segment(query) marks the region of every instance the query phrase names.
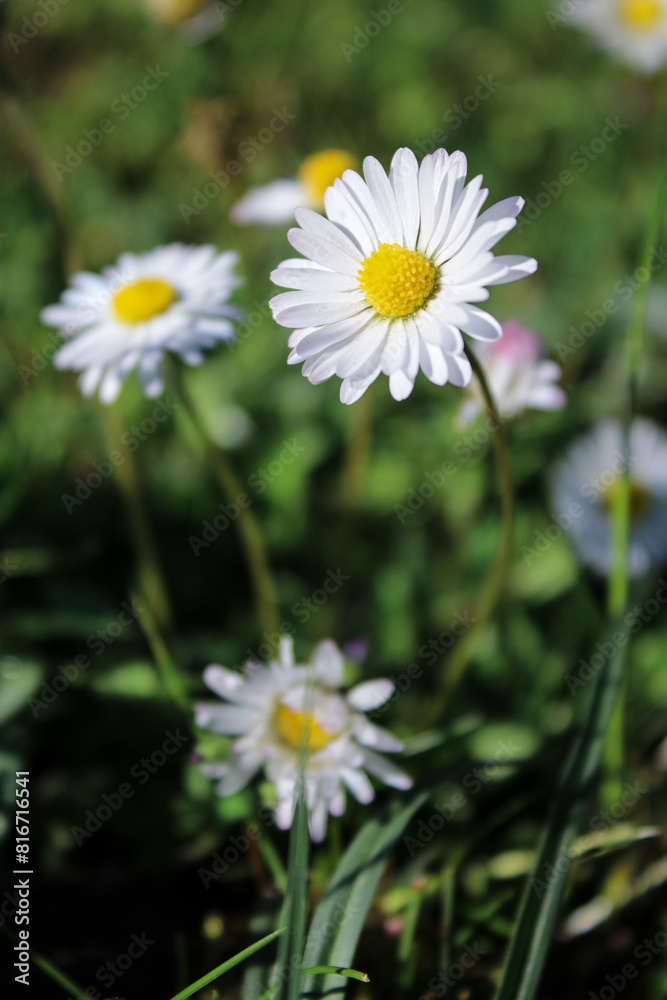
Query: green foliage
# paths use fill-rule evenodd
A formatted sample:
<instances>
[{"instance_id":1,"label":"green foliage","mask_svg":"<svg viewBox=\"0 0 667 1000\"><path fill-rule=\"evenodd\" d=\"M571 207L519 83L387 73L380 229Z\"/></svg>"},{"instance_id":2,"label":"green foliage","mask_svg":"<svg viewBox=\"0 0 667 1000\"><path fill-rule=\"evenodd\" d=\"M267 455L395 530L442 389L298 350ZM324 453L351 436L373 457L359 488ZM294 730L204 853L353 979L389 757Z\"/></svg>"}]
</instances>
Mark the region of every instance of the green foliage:
<instances>
[{"instance_id":1,"label":"green foliage","mask_svg":"<svg viewBox=\"0 0 667 1000\"><path fill-rule=\"evenodd\" d=\"M279 592L281 621L295 626L298 657L325 636L368 644L367 657L349 664L350 681L393 675L402 692L380 721L407 741L406 769L436 790L408 823L405 813L421 802L383 789L376 807L351 803L312 857L310 938L305 966L351 964L369 973L371 985L345 981L354 998L438 996L430 981L476 943L481 955L461 987L484 999L497 983L528 871L593 687L570 691L565 678L600 642L605 601L602 584L579 568L565 532L542 552L535 539L554 524L548 470L579 432L598 418L617 414L627 375L622 346L632 302L617 286L633 273L663 147L657 122L667 94L665 73L645 79L605 57L567 23L552 29L535 0L405 0L401 14L349 56L372 12L361 0L240 2L229 11L219 32L198 46L151 20L137 0L66 4L17 50L10 39L40 7L4 2L3 66L16 84L53 186L66 204L81 266L93 271L111 264L119 254L173 241L239 248L246 283L235 298L253 319L239 345L213 350L187 380L211 436L228 450L266 541ZM55 334L39 322L39 309L57 299L63 287L62 237L13 115L0 117L0 527L0 694L3 872L10 871L14 771L31 768L31 848L40 880L35 946L72 981L100 988L97 971L143 929L158 942L108 989L113 996L169 996L273 928L289 838L258 819L274 791L260 782L225 800L201 774L199 758L222 759L230 741L189 729L184 705L207 697L200 675L210 661L238 668L249 658L266 659L238 534L232 524L195 555L191 542L219 512L220 489L181 411L140 442L136 457L176 620L165 640L183 683L180 708L169 699L148 633L136 623L99 645L137 585L136 567L116 473L68 510L65 500L111 452L101 405L81 397L73 375L52 368ZM524 222L503 241L501 252L536 255L541 267L532 279L492 290L489 309L502 320L513 316L544 334L549 355L562 361L569 404L560 414L527 413L507 427L518 505L515 553L500 610L480 636L469 671L446 704L437 698L453 649L445 644L433 661L428 644L450 634L458 613L474 612L498 542L498 500L491 441L456 423L462 392L419 379L410 400L394 404L382 378L370 393L368 454L358 488L350 490L344 471L363 405L340 406L336 379L315 387L287 364L286 332L269 318L270 270L291 253L283 227L233 228L229 208L248 187L294 174L304 156L332 145L388 161L398 145L423 153L440 145L467 152L471 176L483 171L491 203L520 192L529 200ZM605 850L585 854L572 870L560 908L550 896L552 924L600 899L590 933L557 936L539 991L545 999L594 992L666 923L660 842L637 831L665 825L666 623L662 612L643 625L628 653L624 781L647 789L622 815L622 846L614 840L615 817L604 830L594 790L582 794L582 833L596 820ZM640 411L664 425L667 377L664 270L655 274L641 377ZM312 936L333 901L354 893L358 912L332 950L315 947ZM122 426L137 427L154 409L131 377L114 409ZM241 173L187 221L181 208L232 160L243 159ZM447 459L457 468L441 490L401 520L396 509ZM663 995L667 986L663 953L624 989L624 1000ZM296 116L252 161L240 154L241 144L264 129L277 106ZM77 166L61 170L68 152L107 117L115 127ZM189 741L143 782L143 764L179 725ZM149 66L168 73L126 116L117 102L142 81ZM587 317L611 297L619 306L579 348L569 346ZM314 613L302 603L338 568L350 579ZM134 793L95 831L85 821L125 782ZM609 118L627 125L600 155L584 155ZM481 79L498 85L465 116L455 108L475 95ZM304 450L276 475L270 469L288 440ZM179 984L174 934L181 933L191 968ZM229 858L250 823L263 831L258 844ZM64 994L35 969L35 985L46 1000ZM239 971L217 985L222 997L236 997ZM251 931L268 900L274 905L271 924ZM63 675L69 682L51 701L48 690ZM640 604L653 594L652 583L631 598ZM498 757L507 743L518 748L507 762ZM574 180L553 196L565 169Z\"/></svg>"}]
</instances>

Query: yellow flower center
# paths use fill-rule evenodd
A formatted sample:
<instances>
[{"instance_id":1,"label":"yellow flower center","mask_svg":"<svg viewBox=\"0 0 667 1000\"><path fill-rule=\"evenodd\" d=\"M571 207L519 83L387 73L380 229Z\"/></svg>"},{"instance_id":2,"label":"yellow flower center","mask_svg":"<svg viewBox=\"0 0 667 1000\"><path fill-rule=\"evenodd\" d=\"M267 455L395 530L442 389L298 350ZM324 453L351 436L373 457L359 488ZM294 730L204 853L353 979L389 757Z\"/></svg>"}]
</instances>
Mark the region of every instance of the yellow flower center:
<instances>
[{"instance_id":1,"label":"yellow flower center","mask_svg":"<svg viewBox=\"0 0 667 1000\"><path fill-rule=\"evenodd\" d=\"M313 200L319 205L323 204L324 194L327 188L333 185L334 180L342 175L346 169L354 169L357 165L355 158L345 150L332 149L317 153L305 159L300 168L298 176L300 181L306 186Z\"/></svg>"},{"instance_id":2,"label":"yellow flower center","mask_svg":"<svg viewBox=\"0 0 667 1000\"><path fill-rule=\"evenodd\" d=\"M660 0L621 0L621 16L625 23L631 27L646 30L654 26L660 19L662 12L662 5Z\"/></svg>"},{"instance_id":3,"label":"yellow flower center","mask_svg":"<svg viewBox=\"0 0 667 1000\"><path fill-rule=\"evenodd\" d=\"M281 737L291 746L298 749L304 744L309 751L316 752L322 749L335 738L336 734L321 727L312 713L292 710L287 705L280 705L276 714L276 728Z\"/></svg>"},{"instance_id":4,"label":"yellow flower center","mask_svg":"<svg viewBox=\"0 0 667 1000\"><path fill-rule=\"evenodd\" d=\"M208 4L209 0L147 0L148 6L155 18L165 24L174 25L179 23L191 17Z\"/></svg>"},{"instance_id":5,"label":"yellow flower center","mask_svg":"<svg viewBox=\"0 0 667 1000\"><path fill-rule=\"evenodd\" d=\"M398 244L383 243L363 261L357 275L360 286L367 300L382 316L396 318L408 316L420 309L435 291L437 274L436 267L421 253L403 248Z\"/></svg>"},{"instance_id":6,"label":"yellow flower center","mask_svg":"<svg viewBox=\"0 0 667 1000\"><path fill-rule=\"evenodd\" d=\"M651 503L651 496L648 490L641 484L630 480L630 522L634 525L640 522L647 513ZM605 492L603 499L604 506L609 512L613 511L618 501L622 483L621 479L616 479Z\"/></svg>"},{"instance_id":7,"label":"yellow flower center","mask_svg":"<svg viewBox=\"0 0 667 1000\"><path fill-rule=\"evenodd\" d=\"M117 316L126 323L132 324L142 322L165 311L177 299L177 292L171 284L159 278L146 278L132 283L119 290L113 297L113 308Z\"/></svg>"}]
</instances>

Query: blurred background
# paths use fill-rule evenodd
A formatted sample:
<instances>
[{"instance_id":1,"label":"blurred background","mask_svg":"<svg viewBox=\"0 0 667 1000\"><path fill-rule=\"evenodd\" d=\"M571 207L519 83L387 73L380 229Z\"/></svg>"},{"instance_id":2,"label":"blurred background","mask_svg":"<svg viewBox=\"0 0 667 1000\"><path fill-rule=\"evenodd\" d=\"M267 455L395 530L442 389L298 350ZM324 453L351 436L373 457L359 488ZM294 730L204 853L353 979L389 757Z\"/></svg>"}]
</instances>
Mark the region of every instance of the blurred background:
<instances>
[{"instance_id":1,"label":"blurred background","mask_svg":"<svg viewBox=\"0 0 667 1000\"><path fill-rule=\"evenodd\" d=\"M186 377L213 438L228 449L264 533L279 591L282 620L295 624L298 656L329 635L349 653L349 678L418 674L380 721L408 742L405 767L418 779L451 767L453 779L434 790L434 803L464 795L442 830L417 849L399 843L354 962L373 982L348 987L356 997L427 995L447 938L454 959L474 940L483 952L458 996L488 997L492 993L533 849L586 702L587 690L572 693L563 679L594 652L604 617L604 586L580 568L563 532L535 558L521 553L554 523L547 472L576 436L598 418L617 415L625 381L623 342L640 242L662 154L666 77L644 78L605 57L566 22L553 25L535 0L403 0L399 7L342 0L217 3L190 21L196 2L173 9L134 0L3 0L0 127L0 570L0 702L4 848L12 847L14 770L31 770L32 946L76 981L106 997L167 996L252 940L279 899L266 850L285 861L287 837L277 832L205 884L216 853L241 833L268 791L260 786L221 801L196 765L196 751L214 755L222 746L201 746L164 690L142 625L118 619L136 587L135 561L117 469L84 486L113 450L100 403L82 399L74 376L50 365L59 338L39 322L39 310L59 297L69 268L99 270L127 249L138 253L172 241L238 248L246 284L235 297L250 315L236 346L221 346ZM482 421L464 431L457 423L462 391L433 386L421 375L408 402L395 404L383 378L351 409L339 404L337 378L316 388L286 363L286 332L270 319L270 270L291 254L284 226L234 227L229 208L248 188L296 173L305 156L332 146L388 163L397 147L463 149L495 201L521 193L528 203L519 227L503 241L501 253L526 253L540 260L537 276L492 291L490 311L543 333L549 355L562 362L569 405L560 414L528 413L508 428L518 499L516 550L501 611L483 634L461 686L442 695L454 629L474 613L497 546L499 510L491 437ZM637 832L664 822L667 702L665 615L657 614L642 629L631 650L627 690L627 781L640 790L621 815L600 823L597 853L574 867L541 997L599 995L610 975L632 961L642 974L623 989L628 1000L667 991L667 965L661 947L645 966L634 949L666 928L664 840ZM166 639L195 699L205 696L200 673L210 661L238 667L249 657L265 659L276 638L261 634L235 525L203 534L224 500L184 413L163 395L169 419L157 424L133 376L112 409L116 432L129 431L174 613ZM667 277L660 267L654 276L640 410L664 426L667 370ZM321 895L340 855L367 813L355 803L313 855L313 895ZM142 783L141 766L178 727L190 737ZM91 834L84 824L127 781L136 792ZM144 933L151 942L125 972L97 975ZM410 494L449 459L456 470L426 501ZM620 306L587 337L580 329L611 298ZM31 983L45 999L65 993L35 967ZM81 653L90 660L52 697L53 683ZM452 929L443 927L439 906L445 883L452 892ZM316 599L330 572L346 578L325 603ZM239 969L218 987L226 997L241 989ZM289 123L266 140L276 108ZM2 868L3 890L11 886L9 849ZM232 160L242 169L217 189ZM279 459L290 442L295 460Z\"/></svg>"}]
</instances>

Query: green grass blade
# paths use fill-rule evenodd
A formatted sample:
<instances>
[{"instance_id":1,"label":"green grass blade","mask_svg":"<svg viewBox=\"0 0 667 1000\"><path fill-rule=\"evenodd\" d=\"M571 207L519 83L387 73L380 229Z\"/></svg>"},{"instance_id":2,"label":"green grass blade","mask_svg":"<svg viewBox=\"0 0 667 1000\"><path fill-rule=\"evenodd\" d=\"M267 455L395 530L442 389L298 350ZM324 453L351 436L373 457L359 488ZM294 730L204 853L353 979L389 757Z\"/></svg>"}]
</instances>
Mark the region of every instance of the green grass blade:
<instances>
[{"instance_id":1,"label":"green grass blade","mask_svg":"<svg viewBox=\"0 0 667 1000\"><path fill-rule=\"evenodd\" d=\"M397 803L386 813L369 820L357 835L343 857L324 896L314 914L304 954L305 967L333 966L337 968L349 968L370 907L387 863L389 853L412 817L428 799L428 792L421 792ZM303 984L303 991L315 996L326 993L328 1000L341 995L344 987L336 976L328 975L321 980L310 974Z\"/></svg>"},{"instance_id":2,"label":"green grass blade","mask_svg":"<svg viewBox=\"0 0 667 1000\"><path fill-rule=\"evenodd\" d=\"M544 963L546 959L568 872L572 865L572 849L576 836L580 809L598 771L608 730L622 677L631 619L627 622L622 618L613 626L609 640L614 651L598 675L584 726L567 769L563 782L555 800L533 871L525 892L496 1000L532 1000L538 987ZM623 634L623 641L618 641L618 633Z\"/></svg>"},{"instance_id":3,"label":"green grass blade","mask_svg":"<svg viewBox=\"0 0 667 1000\"><path fill-rule=\"evenodd\" d=\"M275 959L271 949L264 949L247 962L244 967L243 980L240 1000L257 1000L266 988L271 979L269 974ZM262 937L268 933L277 926L284 926L279 919L283 901L275 893L261 895L257 902L255 912L250 921L249 932L253 937ZM279 941L284 941L284 934Z\"/></svg>"},{"instance_id":4,"label":"green grass blade","mask_svg":"<svg viewBox=\"0 0 667 1000\"><path fill-rule=\"evenodd\" d=\"M308 904L308 883L309 834L307 806L305 800L305 788L302 782L294 819L292 835L290 841L289 872L289 880L288 884L292 891L289 961L289 968L292 973L287 980L286 1000L298 1000L301 988L301 969L306 927Z\"/></svg>"},{"instance_id":5,"label":"green grass blade","mask_svg":"<svg viewBox=\"0 0 667 1000\"><path fill-rule=\"evenodd\" d=\"M42 956L38 954L31 948L31 958L35 965L39 968L72 996L77 997L85 997L85 988L80 987L71 979L50 962Z\"/></svg>"},{"instance_id":6,"label":"green grass blade","mask_svg":"<svg viewBox=\"0 0 667 1000\"><path fill-rule=\"evenodd\" d=\"M220 965L175 995L171 1000L185 1000L198 990L208 985L220 976L246 959L267 945L287 929L282 927L261 939Z\"/></svg>"},{"instance_id":7,"label":"green grass blade","mask_svg":"<svg viewBox=\"0 0 667 1000\"><path fill-rule=\"evenodd\" d=\"M307 968L302 970L302 974L328 974L340 976L348 978L352 978L365 983L370 982L370 978L366 973L355 970L342 968L333 966L315 966L317 967Z\"/></svg>"},{"instance_id":8,"label":"green grass blade","mask_svg":"<svg viewBox=\"0 0 667 1000\"><path fill-rule=\"evenodd\" d=\"M31 961L69 994L74 997L85 997L85 988L78 985L74 980L69 977L39 953L31 946L30 951ZM19 937L8 929L3 927L2 931L9 940L15 945L19 943Z\"/></svg>"}]
</instances>

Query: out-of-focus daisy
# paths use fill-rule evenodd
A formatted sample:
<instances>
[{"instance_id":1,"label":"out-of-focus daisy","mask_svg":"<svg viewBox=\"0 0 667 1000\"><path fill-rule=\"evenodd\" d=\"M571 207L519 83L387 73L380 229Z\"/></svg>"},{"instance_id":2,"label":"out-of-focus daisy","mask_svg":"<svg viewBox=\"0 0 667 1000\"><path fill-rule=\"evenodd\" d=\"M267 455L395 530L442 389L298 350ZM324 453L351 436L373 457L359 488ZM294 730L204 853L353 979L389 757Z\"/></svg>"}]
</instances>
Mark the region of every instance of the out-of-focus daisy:
<instances>
[{"instance_id":1,"label":"out-of-focus daisy","mask_svg":"<svg viewBox=\"0 0 667 1000\"><path fill-rule=\"evenodd\" d=\"M339 395L344 404L356 401L381 372L389 376L389 389L395 400L403 400L411 393L419 368L434 384L468 385L472 367L464 353L462 331L481 341L494 341L503 335L497 320L474 304L490 297L486 285L506 283L533 273L538 265L532 258L521 256L496 257L489 251L514 225L525 200L517 197L507 199L478 215L489 191L481 188L481 175L466 184L467 162L463 152L447 153L443 148L424 157L420 167L413 153L404 147L393 156L389 177L374 157L364 159L365 182L354 170L348 170L325 193L326 218L302 207L295 213L301 228L290 229L288 239L306 257L286 260L271 275L275 283L294 290L275 296L270 303L276 322L295 329L289 340L291 364L303 363L303 372L314 385L336 375L343 379Z\"/></svg>"},{"instance_id":2,"label":"out-of-focus daisy","mask_svg":"<svg viewBox=\"0 0 667 1000\"><path fill-rule=\"evenodd\" d=\"M564 459L555 468L552 479L552 495L556 514L568 512L574 502L581 508L579 515L573 517L568 532L583 562L601 575L606 575L612 566L612 510L623 469L628 468L630 481L631 525L628 561L628 571L631 576L640 576L663 561L667 555L667 434L649 420L637 419L631 429L629 452L624 451L620 422L604 420L595 425L592 431L574 444Z\"/></svg>"},{"instance_id":3,"label":"out-of-focus daisy","mask_svg":"<svg viewBox=\"0 0 667 1000\"><path fill-rule=\"evenodd\" d=\"M145 5L153 18L160 23L172 27L179 27L187 41L194 43L200 42L209 37L219 29L224 17L224 3L208 0L144 0Z\"/></svg>"},{"instance_id":4,"label":"out-of-focus daisy","mask_svg":"<svg viewBox=\"0 0 667 1000\"><path fill-rule=\"evenodd\" d=\"M412 780L376 751L395 753L403 749L402 743L386 731L370 723L362 713L385 703L395 689L391 680L379 679L358 684L345 695L338 692L343 682L343 657L336 644L326 639L314 649L310 666L295 664L291 638L282 639L278 660L264 667L254 663L246 663L246 677L214 664L204 670L205 684L230 704L207 703L196 705L196 724L217 733L235 737L229 761L202 765L207 775L221 779L216 789L221 796L231 795L245 786L262 766L276 790L275 816L279 829L290 828L298 795L300 748L305 747L305 792L312 840L321 841L325 836L328 814L339 816L344 812L347 788L360 803L369 803L375 794L365 771L398 789L409 789Z\"/></svg>"},{"instance_id":5,"label":"out-of-focus daisy","mask_svg":"<svg viewBox=\"0 0 667 1000\"><path fill-rule=\"evenodd\" d=\"M645 73L651 73L667 63L667 0L580 0L568 16L574 22L589 30L601 47L615 56Z\"/></svg>"},{"instance_id":6,"label":"out-of-focus daisy","mask_svg":"<svg viewBox=\"0 0 667 1000\"><path fill-rule=\"evenodd\" d=\"M356 167L358 161L345 150L331 149L314 154L304 160L296 178L280 179L266 185L250 189L231 209L230 216L233 222L242 225L258 223L271 224L283 224L293 220L297 207L303 206L319 211L323 209L325 191L348 169Z\"/></svg>"},{"instance_id":7,"label":"out-of-focus daisy","mask_svg":"<svg viewBox=\"0 0 667 1000\"><path fill-rule=\"evenodd\" d=\"M188 364L197 365L203 361L202 349L211 347L218 341L231 341L236 336L233 324L244 315L227 301L231 292L243 282L235 271L238 255L234 252L217 253L214 247L170 244L140 255L123 253L114 266L104 269L101 275L85 272L73 275L70 286L61 296L60 303L46 307L40 315L44 323L57 327L67 342L54 356L55 367L82 371L79 384L84 395L89 396L99 389L99 399L106 404L115 400L127 375L136 367L146 396L159 395L163 385L161 371L164 354L171 351Z\"/></svg>"},{"instance_id":8,"label":"out-of-focus daisy","mask_svg":"<svg viewBox=\"0 0 667 1000\"><path fill-rule=\"evenodd\" d=\"M500 340L480 345L476 353L485 374L500 416L504 418L512 418L527 408L549 410L559 409L565 405L566 397L562 389L555 384L561 376L561 368L557 363L541 359L541 338L514 319L502 324L503 335ZM459 415L459 423L464 427L485 410L484 400L476 380L474 378L469 387L469 398L464 402Z\"/></svg>"}]
</instances>

